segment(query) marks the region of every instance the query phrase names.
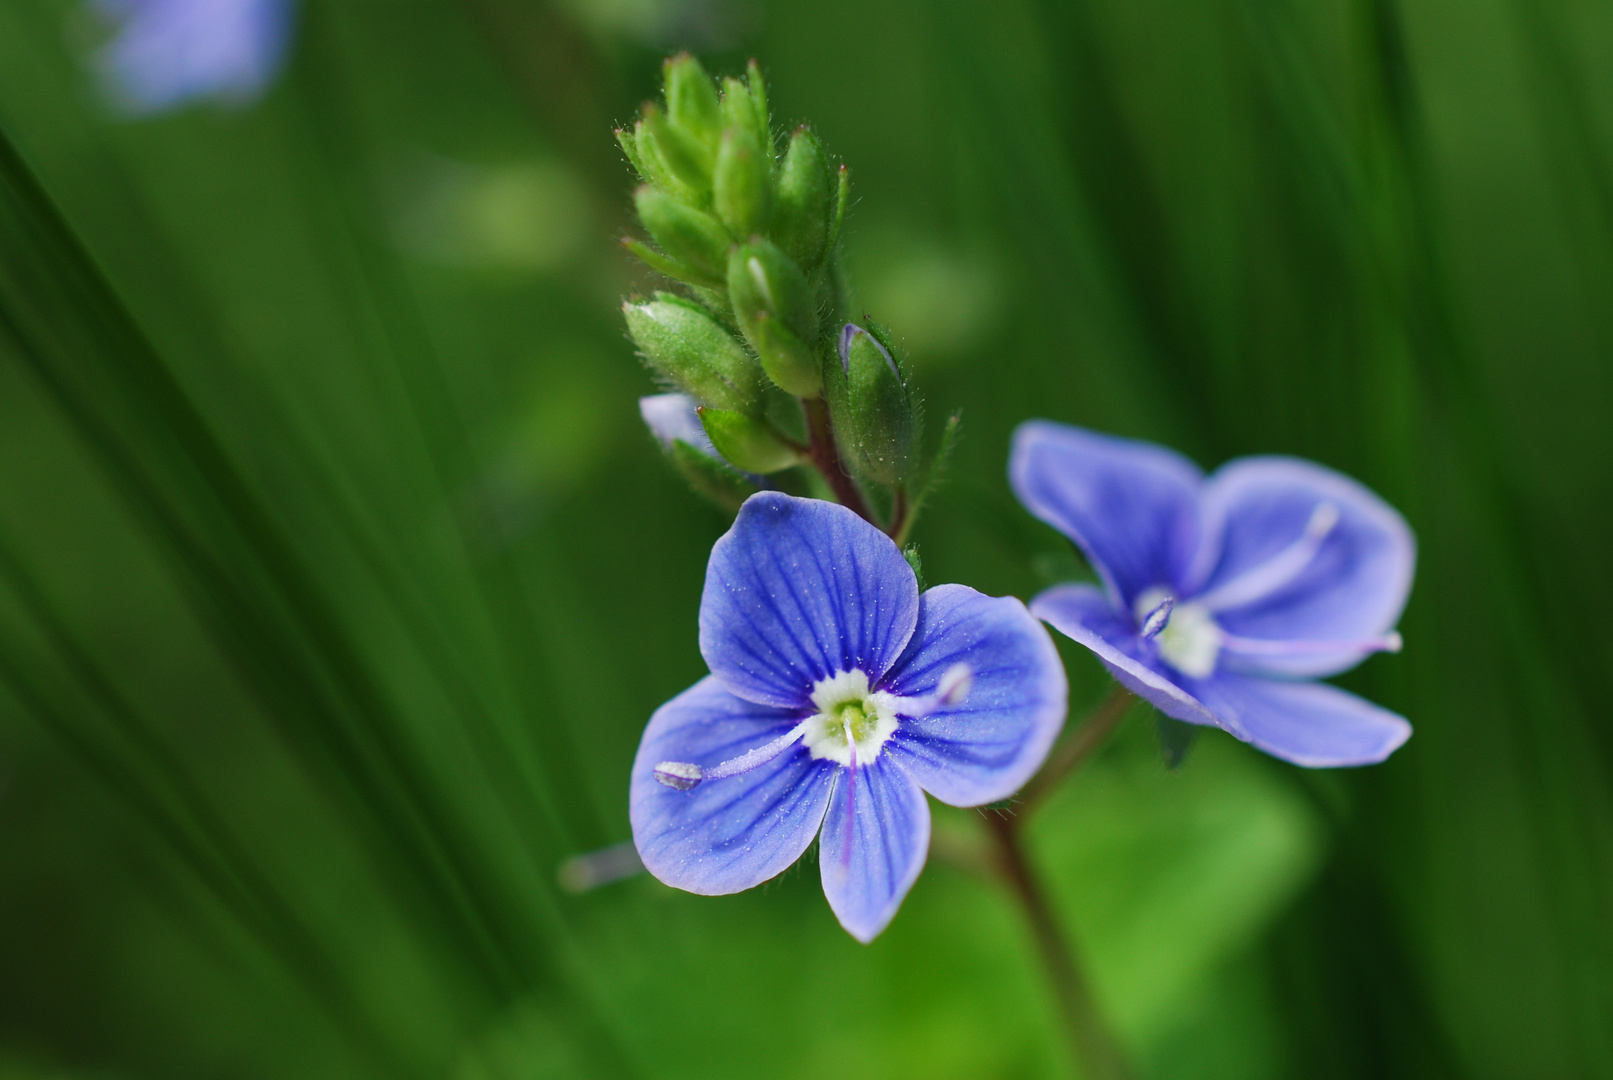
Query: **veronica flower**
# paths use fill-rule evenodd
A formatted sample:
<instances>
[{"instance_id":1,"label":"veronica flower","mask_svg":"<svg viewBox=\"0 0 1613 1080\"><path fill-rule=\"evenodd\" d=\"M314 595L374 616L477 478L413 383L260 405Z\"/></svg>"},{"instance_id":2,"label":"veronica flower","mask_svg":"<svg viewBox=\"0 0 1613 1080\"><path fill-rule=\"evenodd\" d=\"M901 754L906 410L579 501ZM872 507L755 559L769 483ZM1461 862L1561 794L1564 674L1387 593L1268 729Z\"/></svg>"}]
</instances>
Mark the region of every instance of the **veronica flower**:
<instances>
[{"instance_id":1,"label":"veronica flower","mask_svg":"<svg viewBox=\"0 0 1613 1080\"><path fill-rule=\"evenodd\" d=\"M1314 463L1287 457L1252 457L1231 461L1207 478L1187 459L1165 448L1038 420L1015 432L1010 480L1024 506L1078 544L1103 585L1058 585L1033 599L1031 611L1094 652L1122 684L1177 720L1215 726L1279 758L1314 768L1381 762L1410 736L1405 719L1316 679L1348 670L1375 651L1398 651L1402 639L1393 629L1403 608L1415 567L1415 539L1399 514L1359 483Z\"/></svg>"},{"instance_id":2,"label":"veronica flower","mask_svg":"<svg viewBox=\"0 0 1613 1080\"><path fill-rule=\"evenodd\" d=\"M117 34L98 56L110 92L119 105L134 114L156 113L197 98L212 98L231 103L245 103L257 98L280 71L289 41L293 14L291 0L97 0L97 6L118 24Z\"/></svg>"},{"instance_id":3,"label":"veronica flower","mask_svg":"<svg viewBox=\"0 0 1613 1080\"><path fill-rule=\"evenodd\" d=\"M700 649L712 673L654 712L632 768L630 817L636 846L648 870L667 885L710 896L748 889L786 870L820 834L820 873L825 894L840 923L860 941L870 941L887 925L924 865L931 828L926 792L951 805L974 806L1005 798L1020 787L1041 763L1064 721L1067 682L1047 630L1014 598L991 598L961 585L941 585L920 594L914 572L889 537L839 505L764 491L751 497L711 553L700 613Z\"/></svg>"}]
</instances>

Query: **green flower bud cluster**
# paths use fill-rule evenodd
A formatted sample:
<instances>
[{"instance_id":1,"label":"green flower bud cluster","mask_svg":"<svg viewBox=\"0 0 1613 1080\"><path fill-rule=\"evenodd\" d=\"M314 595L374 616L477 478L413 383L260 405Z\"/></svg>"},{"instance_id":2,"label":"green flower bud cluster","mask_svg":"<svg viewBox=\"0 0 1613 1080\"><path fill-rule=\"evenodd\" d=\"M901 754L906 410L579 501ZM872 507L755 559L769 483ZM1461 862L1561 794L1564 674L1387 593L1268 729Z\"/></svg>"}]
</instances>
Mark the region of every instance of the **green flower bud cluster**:
<instances>
[{"instance_id":1,"label":"green flower bud cluster","mask_svg":"<svg viewBox=\"0 0 1613 1080\"><path fill-rule=\"evenodd\" d=\"M820 140L804 125L791 135L781 151L771 125L765 84L754 60L743 77L714 81L695 58L683 53L664 64L664 104L646 103L634 127L615 134L642 183L633 194L636 213L651 243L628 237L624 245L645 264L686 287L687 296L661 292L623 304L628 330L645 361L663 380L698 402L701 423L719 454L745 472L764 477L810 463L837 498L867 516L870 495L896 529L919 473L934 476L934 459L921 468L918 402L887 334L843 323L844 298L836 249L849 198L848 171L834 165ZM784 394L801 400L800 433L779 415Z\"/></svg>"}]
</instances>

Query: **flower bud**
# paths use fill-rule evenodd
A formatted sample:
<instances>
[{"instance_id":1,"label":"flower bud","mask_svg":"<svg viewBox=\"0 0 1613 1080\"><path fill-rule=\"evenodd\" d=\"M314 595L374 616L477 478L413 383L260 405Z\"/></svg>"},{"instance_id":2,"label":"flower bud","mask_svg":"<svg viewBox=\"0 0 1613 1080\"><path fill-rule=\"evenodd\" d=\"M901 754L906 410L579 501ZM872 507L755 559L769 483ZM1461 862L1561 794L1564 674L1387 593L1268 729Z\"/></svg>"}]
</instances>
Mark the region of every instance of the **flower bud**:
<instances>
[{"instance_id":1,"label":"flower bud","mask_svg":"<svg viewBox=\"0 0 1613 1080\"><path fill-rule=\"evenodd\" d=\"M720 221L708 213L695 209L673 195L645 184L635 192L635 204L641 221L649 233L669 256L700 275L699 284L715 286L721 284L728 272L730 237Z\"/></svg>"},{"instance_id":2,"label":"flower bud","mask_svg":"<svg viewBox=\"0 0 1613 1080\"><path fill-rule=\"evenodd\" d=\"M651 302L624 302L623 311L629 332L648 365L701 403L741 413L752 413L760 409L762 392L761 371L737 340L703 309L692 303L663 293Z\"/></svg>"},{"instance_id":3,"label":"flower bud","mask_svg":"<svg viewBox=\"0 0 1613 1080\"><path fill-rule=\"evenodd\" d=\"M751 61L746 82L732 77L723 81L722 110L725 124L745 129L765 151L770 165L774 152L774 147L767 107L765 87L755 61Z\"/></svg>"},{"instance_id":4,"label":"flower bud","mask_svg":"<svg viewBox=\"0 0 1613 1080\"><path fill-rule=\"evenodd\" d=\"M641 158L648 165L651 158L661 164L663 177L653 181L697 202L703 202L710 194L715 149L675 124L653 103L645 103L642 118L636 129L637 144Z\"/></svg>"},{"instance_id":5,"label":"flower bud","mask_svg":"<svg viewBox=\"0 0 1613 1080\"><path fill-rule=\"evenodd\" d=\"M766 231L772 210L773 192L770 155L766 154L749 131L736 125L728 128L723 134L715 163L713 181L714 207L719 217L734 235L743 236Z\"/></svg>"},{"instance_id":6,"label":"flower bud","mask_svg":"<svg viewBox=\"0 0 1613 1080\"><path fill-rule=\"evenodd\" d=\"M803 397L814 397L822 387L821 364L809 344L816 339L816 314L810 286L797 264L769 241L758 237L730 251L727 266L727 282L735 316L744 334L761 359L764 370L774 383L789 393Z\"/></svg>"},{"instance_id":7,"label":"flower bud","mask_svg":"<svg viewBox=\"0 0 1613 1080\"><path fill-rule=\"evenodd\" d=\"M723 115L713 81L696 58L686 52L665 60L663 71L666 103L672 125L694 140L704 145L709 152L715 150L723 128Z\"/></svg>"},{"instance_id":8,"label":"flower bud","mask_svg":"<svg viewBox=\"0 0 1613 1080\"><path fill-rule=\"evenodd\" d=\"M887 345L856 324L846 324L838 341L839 370L830 375L828 396L842 455L864 476L881 483L893 484L903 481L911 471L917 439L918 417L899 367Z\"/></svg>"},{"instance_id":9,"label":"flower bud","mask_svg":"<svg viewBox=\"0 0 1613 1080\"><path fill-rule=\"evenodd\" d=\"M799 451L788 443L765 421L733 411L702 407L698 411L701 422L714 447L726 460L747 473L764 476L802 463L804 459Z\"/></svg>"},{"instance_id":10,"label":"flower bud","mask_svg":"<svg viewBox=\"0 0 1613 1080\"><path fill-rule=\"evenodd\" d=\"M815 268L824 256L834 213L833 187L827 155L821 143L811 131L802 126L793 134L780 169L771 234L779 245L809 271Z\"/></svg>"}]
</instances>

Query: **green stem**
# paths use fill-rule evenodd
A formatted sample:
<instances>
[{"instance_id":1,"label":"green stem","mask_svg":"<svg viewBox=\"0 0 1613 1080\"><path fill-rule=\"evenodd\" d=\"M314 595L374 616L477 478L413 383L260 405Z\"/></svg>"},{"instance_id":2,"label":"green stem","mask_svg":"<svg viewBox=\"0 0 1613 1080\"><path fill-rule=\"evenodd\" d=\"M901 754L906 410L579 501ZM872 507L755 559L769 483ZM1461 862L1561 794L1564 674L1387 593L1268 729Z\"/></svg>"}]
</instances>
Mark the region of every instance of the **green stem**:
<instances>
[{"instance_id":1,"label":"green stem","mask_svg":"<svg viewBox=\"0 0 1613 1080\"><path fill-rule=\"evenodd\" d=\"M1082 726L1057 746L1043 766L1021 791L1016 800L1016 812L1025 817L1070 774L1083 763L1105 743L1136 699L1135 695L1117 683Z\"/></svg>"},{"instance_id":2,"label":"green stem","mask_svg":"<svg viewBox=\"0 0 1613 1080\"><path fill-rule=\"evenodd\" d=\"M1135 700L1135 696L1118 683L1079 729L1062 742L1016 800L1017 816L1001 813L987 816L996 870L1015 895L1027 917L1044 967L1056 996L1067 1037L1085 1080L1125 1080L1130 1074L1122 1054L1091 994L1072 943L1065 937L1042 886L1030 864L1020 835L1029 815L1057 786L1105 743Z\"/></svg>"},{"instance_id":3,"label":"green stem","mask_svg":"<svg viewBox=\"0 0 1613 1080\"><path fill-rule=\"evenodd\" d=\"M1031 868L1019 835L1019 819L1005 814L987 814L988 826L995 845L995 860L999 873L1015 894L1029 922L1043 964L1054 991L1073 1056L1079 1062L1084 1080L1127 1080L1131 1074L1120 1051L1101 1014L1082 971L1071 942L1066 939L1039 880Z\"/></svg>"}]
</instances>

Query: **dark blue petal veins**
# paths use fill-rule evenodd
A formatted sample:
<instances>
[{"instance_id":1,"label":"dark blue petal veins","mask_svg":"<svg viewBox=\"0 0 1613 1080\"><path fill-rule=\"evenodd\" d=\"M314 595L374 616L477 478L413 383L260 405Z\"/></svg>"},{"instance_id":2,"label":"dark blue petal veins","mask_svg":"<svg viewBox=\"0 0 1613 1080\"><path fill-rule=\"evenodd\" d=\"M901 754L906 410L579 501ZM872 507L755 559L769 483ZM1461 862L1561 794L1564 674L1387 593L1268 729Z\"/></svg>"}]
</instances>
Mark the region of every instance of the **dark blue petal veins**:
<instances>
[{"instance_id":1,"label":"dark blue petal veins","mask_svg":"<svg viewBox=\"0 0 1613 1080\"><path fill-rule=\"evenodd\" d=\"M963 701L916 719L903 717L885 752L929 793L951 805L974 806L1002 799L1019 789L1040 766L1065 721L1068 688L1063 667L1047 631L1019 600L1011 597L993 598L961 585L944 585L929 590L921 597L917 629L908 648L887 677L884 689L908 698L934 694L943 673L956 664L967 664L973 677L970 691Z\"/></svg>"},{"instance_id":2,"label":"dark blue petal veins","mask_svg":"<svg viewBox=\"0 0 1613 1080\"><path fill-rule=\"evenodd\" d=\"M694 893L717 895L745 890L780 873L798 859L819 829L836 769L797 746L747 773L702 784L691 791L679 791L655 780L655 765L667 760L689 762L707 769L778 738L797 723L800 714L743 701L729 693L715 678L707 677L657 710L646 729L633 768L630 790L630 817L635 844L647 869L662 882Z\"/></svg>"},{"instance_id":3,"label":"dark blue petal veins","mask_svg":"<svg viewBox=\"0 0 1613 1080\"><path fill-rule=\"evenodd\" d=\"M917 618L918 596L915 576L890 538L842 506L765 491L748 499L733 526L715 545L709 562L700 616L700 648L712 672L733 693L750 701L787 708L806 707L813 684L842 670L861 669L874 681L885 673L909 641Z\"/></svg>"},{"instance_id":4,"label":"dark blue petal veins","mask_svg":"<svg viewBox=\"0 0 1613 1080\"><path fill-rule=\"evenodd\" d=\"M1241 738L1269 754L1301 766L1318 767L1358 766L1381 762L1410 737L1412 727L1404 718L1328 684L1293 682L1233 675L1218 675L1194 687L1207 706L1235 727Z\"/></svg>"},{"instance_id":5,"label":"dark blue petal veins","mask_svg":"<svg viewBox=\"0 0 1613 1080\"><path fill-rule=\"evenodd\" d=\"M1024 423L1015 431L1009 476L1016 495L1031 513L1075 540L1099 575L1112 599L1128 610L1143 591L1156 586L1176 589L1187 574L1199 545L1198 491L1202 475L1195 465L1175 452L1152 444L1108 436L1044 420Z\"/></svg>"},{"instance_id":6,"label":"dark blue petal veins","mask_svg":"<svg viewBox=\"0 0 1613 1080\"><path fill-rule=\"evenodd\" d=\"M820 872L826 897L842 926L861 942L869 942L887 926L924 866L930 837L930 814L922 789L884 753L870 766L840 771L824 821L820 850Z\"/></svg>"},{"instance_id":7,"label":"dark blue petal veins","mask_svg":"<svg viewBox=\"0 0 1613 1080\"><path fill-rule=\"evenodd\" d=\"M1266 641L1359 642L1381 635L1395 626L1405 605L1415 568L1416 540L1401 515L1356 481L1313 463L1290 458L1264 457L1231 461L1210 478L1204 492L1204 514L1208 537L1200 592L1212 599L1240 580L1247 582L1305 533L1307 523L1323 508L1333 523L1301 567L1264 593L1245 595L1215 611L1217 621L1230 635ZM1291 656L1228 657L1242 671L1288 677L1315 677L1335 674L1358 664L1371 650L1345 645L1337 649L1301 652Z\"/></svg>"}]
</instances>

